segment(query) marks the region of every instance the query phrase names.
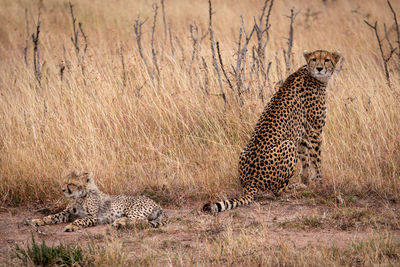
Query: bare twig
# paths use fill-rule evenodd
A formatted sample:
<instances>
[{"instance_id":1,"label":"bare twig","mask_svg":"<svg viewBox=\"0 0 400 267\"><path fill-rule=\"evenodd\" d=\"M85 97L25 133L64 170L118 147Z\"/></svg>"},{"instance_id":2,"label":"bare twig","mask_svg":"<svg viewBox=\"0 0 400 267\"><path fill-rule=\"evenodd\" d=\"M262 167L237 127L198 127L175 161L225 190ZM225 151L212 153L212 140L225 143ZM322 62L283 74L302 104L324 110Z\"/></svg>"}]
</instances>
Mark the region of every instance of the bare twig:
<instances>
[{"instance_id":1,"label":"bare twig","mask_svg":"<svg viewBox=\"0 0 400 267\"><path fill-rule=\"evenodd\" d=\"M211 49L213 60L213 62L215 69L216 70L222 98L223 98L225 106L227 103L227 101L226 97L222 84L221 75L220 77L220 72L217 61L216 56L215 49L215 45L214 36L212 28L212 13L213 15L211 0L209 0L209 31L210 39Z\"/></svg>"},{"instance_id":2,"label":"bare twig","mask_svg":"<svg viewBox=\"0 0 400 267\"><path fill-rule=\"evenodd\" d=\"M147 72L151 79L154 86L154 82L152 72L151 72L146 59L143 53L142 42L142 28L143 24L147 21L148 18L147 18L143 21L140 20L140 14L138 14L137 18L136 18L134 26L134 30L136 37L139 53L146 68Z\"/></svg>"},{"instance_id":3,"label":"bare twig","mask_svg":"<svg viewBox=\"0 0 400 267\"><path fill-rule=\"evenodd\" d=\"M306 28L309 28L310 26L309 22L310 18L312 18L317 19L318 15L322 13L323 12L319 11L312 12L310 8L307 8L307 9L304 15L305 17L305 22Z\"/></svg>"},{"instance_id":4,"label":"bare twig","mask_svg":"<svg viewBox=\"0 0 400 267\"><path fill-rule=\"evenodd\" d=\"M269 79L268 74L269 76L269 68L265 68L265 50L266 46L269 41L269 31L270 27L269 20L273 4L273 0L265 0L260 17L259 16L258 23L254 17L254 26L256 34L257 40L257 47L256 52L257 55L253 54L253 62L257 65L253 66L257 74L258 80L257 78L258 84L258 91L259 97L264 103L264 98L263 89L266 85L266 84ZM268 6L269 3L268 11L266 15L266 10ZM265 19L265 27L264 24L264 17ZM260 76L260 71L262 75Z\"/></svg>"},{"instance_id":5,"label":"bare twig","mask_svg":"<svg viewBox=\"0 0 400 267\"><path fill-rule=\"evenodd\" d=\"M167 24L166 20L165 9L164 0L161 0L162 13L164 26L164 41L166 44L167 40Z\"/></svg>"},{"instance_id":6,"label":"bare twig","mask_svg":"<svg viewBox=\"0 0 400 267\"><path fill-rule=\"evenodd\" d=\"M155 71L157 72L156 75L158 82L159 85L160 74L160 71L158 65L157 56L157 52L154 45L154 40L156 24L157 23L158 9L159 8L157 4L155 3L154 2L153 7L154 13L152 31L151 43L152 51L152 59Z\"/></svg>"},{"instance_id":7,"label":"bare twig","mask_svg":"<svg viewBox=\"0 0 400 267\"><path fill-rule=\"evenodd\" d=\"M120 53L122 68L122 72L123 70L122 77L123 85L125 88L126 84L126 71L124 57L123 52L123 48L121 45L120 49Z\"/></svg>"},{"instance_id":8,"label":"bare twig","mask_svg":"<svg viewBox=\"0 0 400 267\"><path fill-rule=\"evenodd\" d=\"M195 22L194 24L190 24L190 32L193 46L192 53L191 64L193 63L194 59L198 57L199 49L202 41L207 37L208 33L209 32L207 32L203 34L199 34L199 29Z\"/></svg>"},{"instance_id":9,"label":"bare twig","mask_svg":"<svg viewBox=\"0 0 400 267\"><path fill-rule=\"evenodd\" d=\"M193 46L192 51L192 55L188 69L187 69L189 77L190 85L193 86L192 75L193 70L195 73L196 81L198 75L196 67L192 67L195 60L198 61L198 56L200 48L201 43L206 36L208 35L208 31L204 34L201 35L199 32L199 28L197 26L195 22L194 24L190 24L190 34Z\"/></svg>"},{"instance_id":10,"label":"bare twig","mask_svg":"<svg viewBox=\"0 0 400 267\"><path fill-rule=\"evenodd\" d=\"M40 87L41 85L41 76L42 78L40 67L40 53L38 45L40 30L40 25L41 23L40 18L41 12L41 8L39 7L37 23L36 28L36 33L33 33L32 36L32 40L34 47L33 53L34 65L34 70L35 76L39 84Z\"/></svg>"},{"instance_id":11,"label":"bare twig","mask_svg":"<svg viewBox=\"0 0 400 267\"><path fill-rule=\"evenodd\" d=\"M287 52L284 48L283 50L284 58L286 66L286 71L287 75L290 74L291 70L291 59L292 55L293 37L293 25L296 17L301 11L301 9L297 11L296 12L294 7L289 11L291 12L290 16L286 16L290 19L289 34L289 36L287 40L288 47L287 48Z\"/></svg>"},{"instance_id":12,"label":"bare twig","mask_svg":"<svg viewBox=\"0 0 400 267\"><path fill-rule=\"evenodd\" d=\"M82 23L80 22L77 24L79 25L79 29L81 33L82 37L83 36L85 43L84 49L83 51L83 55L81 57L81 62L82 64L85 59L86 54L88 45L87 39L87 35L84 32L82 27Z\"/></svg>"},{"instance_id":13,"label":"bare twig","mask_svg":"<svg viewBox=\"0 0 400 267\"><path fill-rule=\"evenodd\" d=\"M171 52L173 59L175 55L175 49L173 44L172 33L170 26L168 24L168 29L170 42Z\"/></svg>"},{"instance_id":14,"label":"bare twig","mask_svg":"<svg viewBox=\"0 0 400 267\"><path fill-rule=\"evenodd\" d=\"M24 60L27 67L28 65L27 54L29 38L29 23L28 14L28 10L29 9L25 8L25 14L26 30L26 37L24 51Z\"/></svg>"},{"instance_id":15,"label":"bare twig","mask_svg":"<svg viewBox=\"0 0 400 267\"><path fill-rule=\"evenodd\" d=\"M71 41L73 42L77 56L79 55L79 33L77 29L76 28L76 17L74 16L73 5L69 1L70 12L72 20L73 28L73 36L71 37Z\"/></svg>"},{"instance_id":16,"label":"bare twig","mask_svg":"<svg viewBox=\"0 0 400 267\"><path fill-rule=\"evenodd\" d=\"M142 85L142 86L136 88L136 94L137 98L140 98L140 93L143 87L145 86L147 82L145 81Z\"/></svg>"},{"instance_id":17,"label":"bare twig","mask_svg":"<svg viewBox=\"0 0 400 267\"><path fill-rule=\"evenodd\" d=\"M181 59L180 66L182 70L185 66L185 52L183 46L182 46L180 41L178 37L176 36L175 35L175 40L181 53Z\"/></svg>"},{"instance_id":18,"label":"bare twig","mask_svg":"<svg viewBox=\"0 0 400 267\"><path fill-rule=\"evenodd\" d=\"M395 28L397 37L397 49L396 54L398 58L398 64L397 66L399 75L400 77L400 29L399 24L397 19L397 15L389 0L387 0L387 2L390 8L393 15L394 23ZM388 41L391 45L389 38ZM392 46L391 49L393 49Z\"/></svg>"},{"instance_id":19,"label":"bare twig","mask_svg":"<svg viewBox=\"0 0 400 267\"><path fill-rule=\"evenodd\" d=\"M227 81L229 86L232 90L233 92L234 90L232 84L225 70L221 55L219 44L218 40L216 43L216 44L219 60L220 65L224 75Z\"/></svg>"},{"instance_id":20,"label":"bare twig","mask_svg":"<svg viewBox=\"0 0 400 267\"><path fill-rule=\"evenodd\" d=\"M209 76L208 68L205 60L204 57L201 57L203 63L204 75L205 73L204 82L204 87L203 89L206 94L208 94L209 79L208 74Z\"/></svg>"},{"instance_id":21,"label":"bare twig","mask_svg":"<svg viewBox=\"0 0 400 267\"><path fill-rule=\"evenodd\" d=\"M239 30L238 47L237 51L236 68L234 68L234 73L236 80L237 95L238 99L240 105L244 104L243 103L242 95L246 90L244 83L246 70L246 56L248 49L248 45L255 31L257 26L254 25L250 33L251 34L247 34L243 16L241 16L242 25ZM244 41L242 44L242 36L244 36Z\"/></svg>"},{"instance_id":22,"label":"bare twig","mask_svg":"<svg viewBox=\"0 0 400 267\"><path fill-rule=\"evenodd\" d=\"M63 81L63 77L65 69L65 65L62 63L60 63L59 66L60 69L59 72L61 82Z\"/></svg>"},{"instance_id":23,"label":"bare twig","mask_svg":"<svg viewBox=\"0 0 400 267\"><path fill-rule=\"evenodd\" d=\"M78 26L76 26L77 19L76 19L73 8L73 6L70 1L69 3L70 11L72 21L73 31L73 35L71 38L71 40L74 45L75 51L79 66L80 66L83 78L84 83L86 86L85 69L85 65L84 63L88 46L87 35L84 33L81 22L78 22ZM84 42L83 51L81 51L81 49L79 41L79 32L83 38Z\"/></svg>"},{"instance_id":24,"label":"bare twig","mask_svg":"<svg viewBox=\"0 0 400 267\"><path fill-rule=\"evenodd\" d=\"M365 23L374 30L375 34L378 44L380 51L381 56L383 63L386 80L389 87L390 88L391 88L390 75L388 67L388 62L392 56L396 49L397 48L392 48L388 55L386 57L384 54L382 43L382 41L379 35L378 28L378 23L379 22L375 21L374 25L370 24L368 21L364 20Z\"/></svg>"}]
</instances>

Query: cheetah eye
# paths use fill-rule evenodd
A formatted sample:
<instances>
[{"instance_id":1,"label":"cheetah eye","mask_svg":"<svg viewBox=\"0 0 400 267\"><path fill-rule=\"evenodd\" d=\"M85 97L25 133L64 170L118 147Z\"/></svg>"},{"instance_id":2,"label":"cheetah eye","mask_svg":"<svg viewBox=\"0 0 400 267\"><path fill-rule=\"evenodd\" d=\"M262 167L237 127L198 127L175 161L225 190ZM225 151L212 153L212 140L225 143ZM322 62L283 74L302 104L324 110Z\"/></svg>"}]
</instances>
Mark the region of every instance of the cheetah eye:
<instances>
[{"instance_id":1,"label":"cheetah eye","mask_svg":"<svg viewBox=\"0 0 400 267\"><path fill-rule=\"evenodd\" d=\"M316 58L312 58L312 61L315 62L316 62Z\"/></svg>"},{"instance_id":2,"label":"cheetah eye","mask_svg":"<svg viewBox=\"0 0 400 267\"><path fill-rule=\"evenodd\" d=\"M330 59L326 59L323 61L328 62L330 61Z\"/></svg>"}]
</instances>

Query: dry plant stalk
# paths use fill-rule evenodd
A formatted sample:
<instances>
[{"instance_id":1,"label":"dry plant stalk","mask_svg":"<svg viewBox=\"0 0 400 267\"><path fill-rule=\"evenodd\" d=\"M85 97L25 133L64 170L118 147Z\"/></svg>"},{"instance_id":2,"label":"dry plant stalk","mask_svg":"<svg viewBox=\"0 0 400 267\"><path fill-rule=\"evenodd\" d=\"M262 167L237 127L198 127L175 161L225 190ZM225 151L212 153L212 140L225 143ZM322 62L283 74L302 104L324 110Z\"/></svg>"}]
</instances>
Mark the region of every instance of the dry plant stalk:
<instances>
[{"instance_id":1,"label":"dry plant stalk","mask_svg":"<svg viewBox=\"0 0 400 267\"><path fill-rule=\"evenodd\" d=\"M159 7L158 6L155 2L153 5L153 9L154 13L152 30L151 41L152 60L155 72L153 71L153 75L155 75L157 79L158 87L160 84L160 71L158 65L157 56L157 52L155 48L154 41L155 32L157 20L158 10Z\"/></svg>"},{"instance_id":2,"label":"dry plant stalk","mask_svg":"<svg viewBox=\"0 0 400 267\"><path fill-rule=\"evenodd\" d=\"M397 51L394 52L396 53L398 59L397 66L399 77L400 79L400 29L399 24L397 19L397 15L389 0L387 0L387 2L391 11L393 15L394 24L395 30L397 37L397 41L396 39L397 44ZM393 48L393 46L391 42L387 33L386 26L387 25L384 25L386 38L389 43L390 47L391 50L396 49L396 48Z\"/></svg>"},{"instance_id":3,"label":"dry plant stalk","mask_svg":"<svg viewBox=\"0 0 400 267\"><path fill-rule=\"evenodd\" d=\"M264 104L264 95L263 90L266 86L267 82L269 82L269 73L272 62L270 61L266 68L265 59L265 50L270 38L269 32L270 26L269 21L274 0L266 0L264 3L261 14L257 22L256 18L254 18L254 26L256 34L257 40L257 44L256 53L253 53L253 62L254 66L251 68L256 71L257 78L258 84L258 93L259 97ZM268 10L266 14L266 12L268 6ZM265 18L265 24L263 23ZM259 76L261 71L261 77Z\"/></svg>"},{"instance_id":4,"label":"dry plant stalk","mask_svg":"<svg viewBox=\"0 0 400 267\"><path fill-rule=\"evenodd\" d=\"M213 63L215 69L217 74L217 77L221 93L220 95L224 101L225 107L227 103L227 101L226 96L223 87L220 72L217 61L216 56L215 49L215 45L214 34L212 28L212 13L213 15L211 0L209 0L209 28L210 42L212 55Z\"/></svg>"},{"instance_id":5,"label":"dry plant stalk","mask_svg":"<svg viewBox=\"0 0 400 267\"><path fill-rule=\"evenodd\" d=\"M121 63L122 67L122 76L123 86L126 87L126 71L124 57L123 52L123 48L121 45L120 50Z\"/></svg>"},{"instance_id":6,"label":"dry plant stalk","mask_svg":"<svg viewBox=\"0 0 400 267\"><path fill-rule=\"evenodd\" d=\"M224 75L226 80L228 83L228 84L232 91L234 91L233 85L232 84L227 74L223 63L221 54L218 40L216 44L218 54L219 62Z\"/></svg>"},{"instance_id":7,"label":"dry plant stalk","mask_svg":"<svg viewBox=\"0 0 400 267\"><path fill-rule=\"evenodd\" d=\"M166 20L165 7L164 0L161 0L162 12L163 19L164 29L164 43L168 42L167 41L167 24Z\"/></svg>"},{"instance_id":8,"label":"dry plant stalk","mask_svg":"<svg viewBox=\"0 0 400 267\"><path fill-rule=\"evenodd\" d=\"M32 34L33 50L34 70L35 76L40 87L41 85L41 76L42 78L40 67L40 55L38 43L39 42L40 26L41 22L40 19L41 11L41 7L39 7L37 23L36 28L36 33L35 33Z\"/></svg>"},{"instance_id":9,"label":"dry plant stalk","mask_svg":"<svg viewBox=\"0 0 400 267\"><path fill-rule=\"evenodd\" d=\"M147 18L143 21L140 20L140 15L139 12L135 21L134 28L134 32L135 32L138 49L140 56L146 68L146 70L148 74L151 79L153 86L154 84L154 78L151 70L150 69L146 59L143 53L142 40L142 26L144 25L148 18Z\"/></svg>"},{"instance_id":10,"label":"dry plant stalk","mask_svg":"<svg viewBox=\"0 0 400 267\"><path fill-rule=\"evenodd\" d=\"M26 37L24 51L24 61L26 65L27 67L28 65L27 52L28 48L29 36L29 23L28 14L28 10L29 9L25 8L25 15L26 31Z\"/></svg>"},{"instance_id":11,"label":"dry plant stalk","mask_svg":"<svg viewBox=\"0 0 400 267\"><path fill-rule=\"evenodd\" d=\"M290 16L286 16L290 19L289 34L287 41L287 50L283 49L283 53L286 66L286 73L288 76L291 72L291 60L292 56L293 38L293 25L297 15L301 12L301 9L297 11L296 12L294 7L289 11L291 12Z\"/></svg>"},{"instance_id":12,"label":"dry plant stalk","mask_svg":"<svg viewBox=\"0 0 400 267\"><path fill-rule=\"evenodd\" d=\"M383 64L384 70L385 75L388 87L391 88L390 74L389 71L388 66L388 62L392 56L396 49L392 47L390 51L386 57L384 54L382 40L379 35L378 28L378 23L379 22L375 21L374 25L370 24L368 21L364 20L365 23L374 30L375 35L377 40Z\"/></svg>"},{"instance_id":13,"label":"dry plant stalk","mask_svg":"<svg viewBox=\"0 0 400 267\"><path fill-rule=\"evenodd\" d=\"M73 31L73 35L71 38L71 40L74 46L79 67L80 66L84 84L86 86L87 84L85 74L85 59L88 46L87 37L83 30L81 22L78 22L78 28L76 25L77 20L74 14L73 6L70 1L69 3L70 11L72 21ZM81 50L79 40L79 32L82 36L84 41L83 51Z\"/></svg>"}]
</instances>

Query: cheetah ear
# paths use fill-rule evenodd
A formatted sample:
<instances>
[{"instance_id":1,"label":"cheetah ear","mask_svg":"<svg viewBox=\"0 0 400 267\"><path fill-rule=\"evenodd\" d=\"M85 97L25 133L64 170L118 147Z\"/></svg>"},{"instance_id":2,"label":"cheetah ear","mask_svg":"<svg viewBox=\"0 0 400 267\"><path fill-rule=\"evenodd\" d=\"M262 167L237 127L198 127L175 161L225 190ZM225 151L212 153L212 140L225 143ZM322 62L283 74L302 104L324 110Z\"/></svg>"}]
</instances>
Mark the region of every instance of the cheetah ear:
<instances>
[{"instance_id":1,"label":"cheetah ear","mask_svg":"<svg viewBox=\"0 0 400 267\"><path fill-rule=\"evenodd\" d=\"M77 177L81 174L80 171L79 171L76 169L75 168L71 174L71 176L76 177Z\"/></svg>"},{"instance_id":2,"label":"cheetah ear","mask_svg":"<svg viewBox=\"0 0 400 267\"><path fill-rule=\"evenodd\" d=\"M83 172L83 177L81 178L84 178L88 184L93 178L93 172L85 172L84 174Z\"/></svg>"},{"instance_id":3,"label":"cheetah ear","mask_svg":"<svg viewBox=\"0 0 400 267\"><path fill-rule=\"evenodd\" d=\"M311 54L312 53L306 50L304 50L303 54L307 62L308 62L309 58Z\"/></svg>"},{"instance_id":4,"label":"cheetah ear","mask_svg":"<svg viewBox=\"0 0 400 267\"><path fill-rule=\"evenodd\" d=\"M336 65L339 61L341 57L342 59L342 55L341 52L337 50L337 51L332 53L333 57L334 57L335 63Z\"/></svg>"},{"instance_id":5,"label":"cheetah ear","mask_svg":"<svg viewBox=\"0 0 400 267\"><path fill-rule=\"evenodd\" d=\"M87 176L86 181L89 182L93 179L93 172L89 172L88 174L87 172Z\"/></svg>"}]
</instances>

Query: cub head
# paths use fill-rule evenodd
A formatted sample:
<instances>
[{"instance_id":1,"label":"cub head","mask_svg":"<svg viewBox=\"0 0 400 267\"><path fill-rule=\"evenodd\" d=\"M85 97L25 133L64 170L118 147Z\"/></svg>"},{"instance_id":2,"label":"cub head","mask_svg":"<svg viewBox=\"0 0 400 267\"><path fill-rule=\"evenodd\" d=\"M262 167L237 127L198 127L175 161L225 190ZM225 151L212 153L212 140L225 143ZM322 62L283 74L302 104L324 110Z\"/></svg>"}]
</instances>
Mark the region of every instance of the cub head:
<instances>
[{"instance_id":1,"label":"cub head","mask_svg":"<svg viewBox=\"0 0 400 267\"><path fill-rule=\"evenodd\" d=\"M71 198L78 198L82 197L86 195L88 190L98 189L94 183L93 178L93 173L91 172L80 172L76 170L71 173L65 177L65 180L62 187L62 190L66 197Z\"/></svg>"},{"instance_id":2,"label":"cub head","mask_svg":"<svg viewBox=\"0 0 400 267\"><path fill-rule=\"evenodd\" d=\"M304 56L306 60L307 64L307 68L310 75L322 82L327 83L329 79L333 73L337 64L340 60L341 56L340 52L330 52L323 50L317 50L313 52L304 51Z\"/></svg>"}]
</instances>

